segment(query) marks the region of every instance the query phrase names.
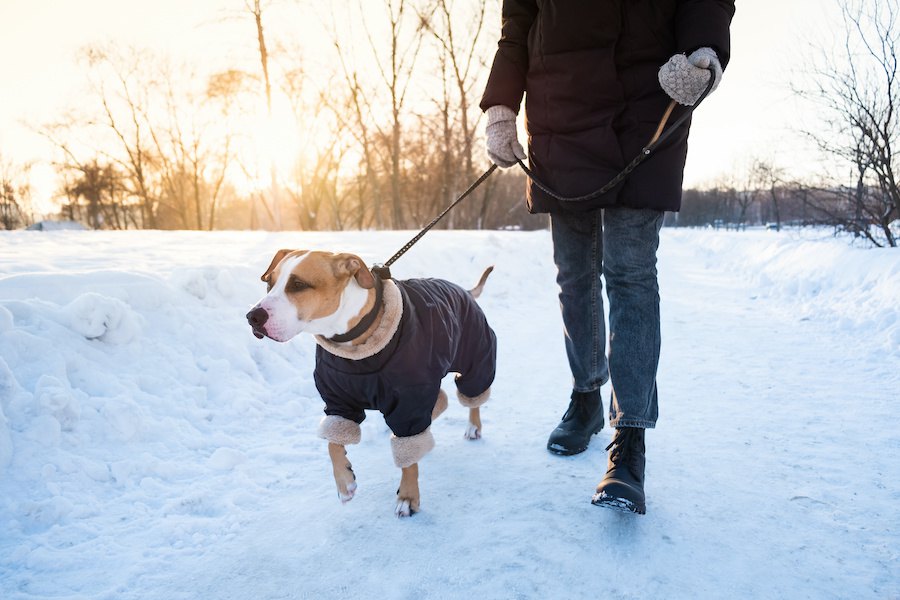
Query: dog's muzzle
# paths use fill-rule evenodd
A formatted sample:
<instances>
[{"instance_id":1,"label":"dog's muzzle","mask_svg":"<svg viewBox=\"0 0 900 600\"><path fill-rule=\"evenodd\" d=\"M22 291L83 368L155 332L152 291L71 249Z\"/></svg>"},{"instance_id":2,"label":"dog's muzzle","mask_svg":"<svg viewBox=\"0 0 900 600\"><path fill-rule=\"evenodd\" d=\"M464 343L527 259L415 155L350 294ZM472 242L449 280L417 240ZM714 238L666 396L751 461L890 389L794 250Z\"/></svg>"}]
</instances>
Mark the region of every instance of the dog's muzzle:
<instances>
[{"instance_id":1,"label":"dog's muzzle","mask_svg":"<svg viewBox=\"0 0 900 600\"><path fill-rule=\"evenodd\" d=\"M264 326L268 319L268 314L266 310L260 307L256 307L247 313L246 317L252 329L253 334L259 339L263 339L267 335Z\"/></svg>"}]
</instances>

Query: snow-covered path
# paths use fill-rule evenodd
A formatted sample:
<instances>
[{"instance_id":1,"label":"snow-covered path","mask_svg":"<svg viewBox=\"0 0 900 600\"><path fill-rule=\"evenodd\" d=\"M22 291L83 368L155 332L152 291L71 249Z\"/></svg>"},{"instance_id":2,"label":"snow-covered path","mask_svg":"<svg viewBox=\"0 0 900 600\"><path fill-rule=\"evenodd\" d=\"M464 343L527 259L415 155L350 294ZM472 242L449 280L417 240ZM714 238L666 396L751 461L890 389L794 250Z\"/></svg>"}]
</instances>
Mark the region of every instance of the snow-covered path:
<instances>
[{"instance_id":1,"label":"snow-covered path","mask_svg":"<svg viewBox=\"0 0 900 600\"><path fill-rule=\"evenodd\" d=\"M313 346L306 338L282 345L252 338L241 316L263 291L257 278L276 248L295 246L355 251L371 261L382 260L408 239L410 233L17 233L0 235L0 591L0 598L232 599L377 597L386 599L503 598L900 598L900 420L894 411L900 391L900 254L852 249L835 240L808 241L770 232L726 233L664 230L660 261L664 324L659 427L648 434L647 516L633 517L590 506L590 494L605 469L606 428L583 455L563 459L546 453L546 437L565 408L570 384L564 355L548 233L432 232L394 267L395 277L438 276L469 285L487 264L497 265L481 301L500 341L499 369L480 442L464 441L465 411L454 403L433 427L438 445L420 466L423 511L400 522L391 513L399 474L391 462L387 428L376 413L363 422L363 443L349 449L361 490L346 507L337 501L325 444L314 436L322 408L311 379Z\"/></svg>"}]
</instances>

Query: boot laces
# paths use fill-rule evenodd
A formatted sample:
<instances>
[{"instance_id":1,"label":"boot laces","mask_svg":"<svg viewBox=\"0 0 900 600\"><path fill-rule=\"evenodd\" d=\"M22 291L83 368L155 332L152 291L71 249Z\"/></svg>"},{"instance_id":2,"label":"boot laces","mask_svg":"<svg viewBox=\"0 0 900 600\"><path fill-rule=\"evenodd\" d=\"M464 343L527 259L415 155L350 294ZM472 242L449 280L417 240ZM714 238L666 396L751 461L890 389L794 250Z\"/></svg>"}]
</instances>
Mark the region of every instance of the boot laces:
<instances>
[{"instance_id":1,"label":"boot laces","mask_svg":"<svg viewBox=\"0 0 900 600\"><path fill-rule=\"evenodd\" d=\"M610 452L609 459L614 464L625 464L634 474L640 470L639 463L641 451L640 437L637 432L637 428L624 427L616 429L615 437L605 449Z\"/></svg>"}]
</instances>

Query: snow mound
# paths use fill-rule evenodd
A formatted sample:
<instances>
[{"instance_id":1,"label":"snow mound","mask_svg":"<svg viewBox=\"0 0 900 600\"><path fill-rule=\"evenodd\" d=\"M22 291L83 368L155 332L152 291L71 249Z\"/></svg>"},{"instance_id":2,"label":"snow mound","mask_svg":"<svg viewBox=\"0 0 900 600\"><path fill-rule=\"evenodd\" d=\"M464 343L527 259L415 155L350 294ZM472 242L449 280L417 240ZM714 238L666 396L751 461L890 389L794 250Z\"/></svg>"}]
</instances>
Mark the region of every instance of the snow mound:
<instances>
[{"instance_id":1,"label":"snow mound","mask_svg":"<svg viewBox=\"0 0 900 600\"><path fill-rule=\"evenodd\" d=\"M12 441L8 421L0 404L0 476L11 461L13 452Z\"/></svg>"},{"instance_id":2,"label":"snow mound","mask_svg":"<svg viewBox=\"0 0 900 600\"><path fill-rule=\"evenodd\" d=\"M45 375L38 380L34 395L36 403L42 413L49 415L57 422L62 431L72 431L79 420L81 410L80 405L68 384L50 375Z\"/></svg>"},{"instance_id":3,"label":"snow mound","mask_svg":"<svg viewBox=\"0 0 900 600\"><path fill-rule=\"evenodd\" d=\"M227 471L232 469L236 466L248 460L245 454L232 448L217 448L209 458L208 464L211 468L222 471Z\"/></svg>"},{"instance_id":4,"label":"snow mound","mask_svg":"<svg viewBox=\"0 0 900 600\"><path fill-rule=\"evenodd\" d=\"M127 304L116 298L107 297L97 293L88 292L79 296L70 303L61 309L60 313L64 321L74 331L88 339L95 339L113 344L124 344L132 341L140 336L141 330L140 318L135 314Z\"/></svg>"}]
</instances>

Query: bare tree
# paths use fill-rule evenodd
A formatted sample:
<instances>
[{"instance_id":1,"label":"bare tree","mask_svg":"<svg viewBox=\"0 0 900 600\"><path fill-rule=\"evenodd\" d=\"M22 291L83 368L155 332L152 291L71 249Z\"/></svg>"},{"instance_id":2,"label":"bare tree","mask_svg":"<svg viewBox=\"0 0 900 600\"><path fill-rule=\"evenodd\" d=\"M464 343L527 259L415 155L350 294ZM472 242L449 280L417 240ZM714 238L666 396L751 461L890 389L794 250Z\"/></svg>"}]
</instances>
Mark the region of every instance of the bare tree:
<instances>
[{"instance_id":1,"label":"bare tree","mask_svg":"<svg viewBox=\"0 0 900 600\"><path fill-rule=\"evenodd\" d=\"M227 94L223 97L222 75L215 76L203 91L185 89L179 82L199 79L192 72L182 77L169 70L161 79L159 93L163 95L163 116L156 120L145 114L156 153L155 162L164 192L161 201L176 215L181 227L212 230L215 225L216 206L232 159L233 130L227 123L230 100ZM213 103L218 103L220 110L213 112Z\"/></svg>"},{"instance_id":2,"label":"bare tree","mask_svg":"<svg viewBox=\"0 0 900 600\"><path fill-rule=\"evenodd\" d=\"M133 220L133 215L129 215L129 208L122 199L121 176L112 163L105 163L96 157L77 166L70 163L68 167L74 176L67 179L64 191L69 203L62 211L72 219L84 222L93 229L114 229L119 230L128 228L129 220Z\"/></svg>"},{"instance_id":3,"label":"bare tree","mask_svg":"<svg viewBox=\"0 0 900 600\"><path fill-rule=\"evenodd\" d=\"M359 74L350 61L349 53L338 38L336 28L332 28L332 42L338 57L346 95L342 98L335 96L325 98L340 128L348 132L360 149L362 174L355 178L355 187L360 208L357 218L357 226L361 229L367 225L365 206L371 202L373 221L377 229L382 229L385 224L382 203L383 196L379 174L375 138L378 131L370 104L371 100L366 93L366 89L360 81Z\"/></svg>"},{"instance_id":4,"label":"bare tree","mask_svg":"<svg viewBox=\"0 0 900 600\"><path fill-rule=\"evenodd\" d=\"M697 190L693 189L685 190L683 194L681 210L674 214L678 226L692 227L723 224L730 219L729 208L729 198L727 192L723 193L723 189L715 188L711 190Z\"/></svg>"},{"instance_id":5,"label":"bare tree","mask_svg":"<svg viewBox=\"0 0 900 600\"><path fill-rule=\"evenodd\" d=\"M404 120L407 116L406 104L413 79L413 73L422 43L424 30L412 7L411 0L382 0L383 13L386 18L385 23L372 23L371 11L363 10L362 2L358 3L361 22L368 48L365 54L354 52L352 44L342 39L336 26L332 26L332 38L350 98L351 114L343 117L363 145L363 158L376 208L376 223L382 225L381 184L377 178L382 175L386 178L390 201L390 225L395 228L405 227L403 185L406 168L404 153ZM370 82L361 74L369 70L361 63L369 59L377 81ZM373 26L383 26L384 32L372 33ZM387 111L380 108L387 105Z\"/></svg>"},{"instance_id":6,"label":"bare tree","mask_svg":"<svg viewBox=\"0 0 900 600\"><path fill-rule=\"evenodd\" d=\"M85 50L84 57L90 70L90 84L101 106L101 117L98 123L92 121L88 124L100 124L117 141L120 152L111 152L107 155L124 170L130 187L129 192L139 199L141 212L141 226L156 229L159 192L152 177L152 161L151 138L145 118L148 108L148 84L141 76L148 61L148 56L134 50L123 52L116 49L93 46ZM76 159L70 146L58 144L69 157ZM85 161L75 159L74 165L84 165Z\"/></svg>"},{"instance_id":7,"label":"bare tree","mask_svg":"<svg viewBox=\"0 0 900 600\"><path fill-rule=\"evenodd\" d=\"M782 170L774 166L772 162L757 158L752 161L748 175L748 183L751 191L755 192L760 208L762 221L769 222L768 215L762 215L764 207L771 209L775 230L781 231L781 213L779 203L780 198L785 182L785 178Z\"/></svg>"},{"instance_id":8,"label":"bare tree","mask_svg":"<svg viewBox=\"0 0 900 600\"><path fill-rule=\"evenodd\" d=\"M401 194L401 162L402 112L412 78L412 74L422 40L422 30L420 26L410 35L406 35L405 27L409 21L405 18L410 3L406 0L384 0L390 27L390 49L386 61L378 60L377 64L381 77L389 93L391 113L391 121L389 151L390 165L390 179L392 206L392 220L395 228L404 227L405 223L402 209L403 201ZM378 46L369 33L368 39L374 54L378 56Z\"/></svg>"},{"instance_id":9,"label":"bare tree","mask_svg":"<svg viewBox=\"0 0 900 600\"><path fill-rule=\"evenodd\" d=\"M79 221L95 229L121 229L147 227L144 217L144 204L134 192L131 173L119 166L121 162L111 158L111 154L79 143L85 136L85 123L75 116L70 114L58 122L42 126L36 130L60 151L61 158L53 163L63 182L61 193L66 199L61 208L61 213L70 220ZM149 171L151 161L148 156L145 161ZM154 204L154 219L158 207Z\"/></svg>"},{"instance_id":10,"label":"bare tree","mask_svg":"<svg viewBox=\"0 0 900 600\"><path fill-rule=\"evenodd\" d=\"M307 77L302 67L285 71L282 84L284 93L289 101L296 120L303 132L298 143L300 154L290 175L290 184L285 186L286 193L295 203L300 228L307 230L321 228L343 229L351 222L354 209L349 201L349 196L340 184L339 177L340 168L346 158L349 139L346 130L346 122L335 118L332 108L334 100L328 96L332 87L327 80L320 90L307 90L306 85ZM317 140L324 140L324 146L317 146Z\"/></svg>"},{"instance_id":11,"label":"bare tree","mask_svg":"<svg viewBox=\"0 0 900 600\"><path fill-rule=\"evenodd\" d=\"M0 226L7 230L15 229L30 224L33 220L31 202L31 187L29 181L29 172L32 165L15 165L0 155Z\"/></svg>"},{"instance_id":12,"label":"bare tree","mask_svg":"<svg viewBox=\"0 0 900 600\"><path fill-rule=\"evenodd\" d=\"M82 201L86 202L86 220L93 227L123 228L128 227L213 229L216 224L216 209L226 182L226 175L234 158L233 140L235 133L228 120L234 109L235 81L241 79L232 73L214 75L206 86L202 77L183 67L173 68L160 58L131 50L89 48L86 52L90 83L97 103L93 111L80 115L70 114L60 121L38 129L63 153L58 167L67 175L66 193L71 213Z\"/></svg>"},{"instance_id":13,"label":"bare tree","mask_svg":"<svg viewBox=\"0 0 900 600\"><path fill-rule=\"evenodd\" d=\"M843 18L844 33L843 44L835 57L824 53L813 68L814 82L810 88L797 90L823 108L824 112L819 128L807 133L826 153L852 166L853 179L851 185L840 185L827 204L815 204L814 208L839 220L841 227L878 245L897 246L898 240L892 225L900 216L900 190L898 184L900 157L896 149L900 132L900 56L897 51L900 40L900 0L881 0L874 2L859 0L839 0Z\"/></svg>"},{"instance_id":14,"label":"bare tree","mask_svg":"<svg viewBox=\"0 0 900 600\"><path fill-rule=\"evenodd\" d=\"M473 158L478 121L481 113L472 97L474 89L485 73L484 57L489 53L480 46L485 30L487 3L468 1L462 6L452 0L430 0L419 14L422 24L436 42L442 77L441 96L434 99L440 116L442 148L443 155L440 167L442 204L446 205L475 178ZM481 193L479 210L466 212L475 216L466 223L479 229L484 226L490 195ZM448 214L448 226L453 227L455 213Z\"/></svg>"},{"instance_id":15,"label":"bare tree","mask_svg":"<svg viewBox=\"0 0 900 600\"><path fill-rule=\"evenodd\" d=\"M267 116L271 122L273 114L272 95L272 86L270 76L270 58L266 40L263 22L264 11L267 3L260 0L245 0L245 7L254 20L256 32L259 57L265 95ZM281 229L281 221L278 176L276 163L272 161L270 165L270 190L272 198L272 212L275 228Z\"/></svg>"}]
</instances>

